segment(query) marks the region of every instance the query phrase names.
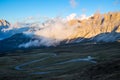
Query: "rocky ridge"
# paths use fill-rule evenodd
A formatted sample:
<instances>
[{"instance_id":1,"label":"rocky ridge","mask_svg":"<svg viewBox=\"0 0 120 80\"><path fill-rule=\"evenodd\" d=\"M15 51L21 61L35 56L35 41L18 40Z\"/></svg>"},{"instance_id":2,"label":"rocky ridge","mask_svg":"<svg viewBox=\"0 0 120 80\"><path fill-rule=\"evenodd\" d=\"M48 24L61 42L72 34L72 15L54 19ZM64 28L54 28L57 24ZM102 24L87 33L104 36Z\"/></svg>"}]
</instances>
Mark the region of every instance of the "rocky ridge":
<instances>
[{"instance_id":1,"label":"rocky ridge","mask_svg":"<svg viewBox=\"0 0 120 80\"><path fill-rule=\"evenodd\" d=\"M110 32L109 33L113 31L119 33L120 31L120 12L111 12L104 14L96 13L92 16L87 19L81 20L83 21L75 19L73 20L71 20L67 23L71 26L78 24L77 25L75 32L70 36L69 37L68 39L71 40L69 39L82 38L80 37L85 38L90 38L102 33L106 33Z\"/></svg>"}]
</instances>

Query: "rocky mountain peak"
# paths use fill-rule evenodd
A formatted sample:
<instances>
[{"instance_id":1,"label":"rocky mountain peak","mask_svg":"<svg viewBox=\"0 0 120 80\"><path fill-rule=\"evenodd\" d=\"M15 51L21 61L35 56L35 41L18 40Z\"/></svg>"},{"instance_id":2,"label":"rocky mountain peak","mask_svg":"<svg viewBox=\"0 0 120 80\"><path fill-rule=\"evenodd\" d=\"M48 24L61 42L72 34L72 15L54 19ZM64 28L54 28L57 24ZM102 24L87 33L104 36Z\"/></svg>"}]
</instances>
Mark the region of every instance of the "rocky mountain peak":
<instances>
[{"instance_id":1,"label":"rocky mountain peak","mask_svg":"<svg viewBox=\"0 0 120 80\"><path fill-rule=\"evenodd\" d=\"M10 25L11 24L7 21L2 19L1 21L0 19L0 31L5 28L8 28Z\"/></svg>"},{"instance_id":2,"label":"rocky mountain peak","mask_svg":"<svg viewBox=\"0 0 120 80\"><path fill-rule=\"evenodd\" d=\"M7 21L2 19L1 21L0 19L0 26L9 26L11 24Z\"/></svg>"}]
</instances>

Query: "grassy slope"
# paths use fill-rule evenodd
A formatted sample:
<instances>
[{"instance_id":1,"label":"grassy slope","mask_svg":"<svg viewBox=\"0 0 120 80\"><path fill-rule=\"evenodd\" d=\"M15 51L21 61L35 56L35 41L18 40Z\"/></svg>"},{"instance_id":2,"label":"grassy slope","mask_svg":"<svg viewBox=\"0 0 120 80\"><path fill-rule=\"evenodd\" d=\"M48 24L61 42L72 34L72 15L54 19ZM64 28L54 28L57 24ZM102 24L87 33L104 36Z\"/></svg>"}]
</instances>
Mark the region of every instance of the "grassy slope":
<instances>
[{"instance_id":1,"label":"grassy slope","mask_svg":"<svg viewBox=\"0 0 120 80\"><path fill-rule=\"evenodd\" d=\"M102 44L95 45L97 44L91 45L81 45L77 44L73 45L61 46L55 48L37 49L33 49L28 51L20 50L12 52L7 52L10 53L5 56L0 57L0 80L119 80L120 78L120 69L117 67L120 67L120 62L119 64L120 58L120 43L110 43L108 44ZM98 62L97 64L93 64L88 62L80 62L70 63L62 65L55 66L51 66L41 69L30 69L33 68L36 66L39 66L44 65L51 64L62 61L77 58L83 58L89 55L95 57L96 61ZM51 57L50 57L44 61L35 63L32 64L24 67L25 69L29 69L28 70L24 71L18 71L14 69L14 67L25 62L30 62L28 61L39 59L48 56L52 56L50 55L54 53L55 53L59 56L57 58ZM30 75L31 72L46 71L51 70L55 70L53 69L63 70L60 72L54 72L43 75Z\"/></svg>"}]
</instances>

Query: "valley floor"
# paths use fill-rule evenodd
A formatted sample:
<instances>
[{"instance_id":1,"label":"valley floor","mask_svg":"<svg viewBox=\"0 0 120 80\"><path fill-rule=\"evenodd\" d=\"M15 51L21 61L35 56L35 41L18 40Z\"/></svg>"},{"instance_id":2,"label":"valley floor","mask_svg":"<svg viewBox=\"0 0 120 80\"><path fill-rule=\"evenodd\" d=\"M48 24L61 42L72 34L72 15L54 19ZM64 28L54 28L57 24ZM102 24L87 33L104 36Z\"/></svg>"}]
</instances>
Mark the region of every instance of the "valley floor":
<instances>
[{"instance_id":1,"label":"valley floor","mask_svg":"<svg viewBox=\"0 0 120 80\"><path fill-rule=\"evenodd\" d=\"M119 80L120 78L120 43L118 42L114 42L116 43L92 44L83 44L85 45L78 44L64 45L56 47L41 49L21 50L14 51L10 52L5 52L6 55L1 56L0 59L0 80Z\"/></svg>"}]
</instances>

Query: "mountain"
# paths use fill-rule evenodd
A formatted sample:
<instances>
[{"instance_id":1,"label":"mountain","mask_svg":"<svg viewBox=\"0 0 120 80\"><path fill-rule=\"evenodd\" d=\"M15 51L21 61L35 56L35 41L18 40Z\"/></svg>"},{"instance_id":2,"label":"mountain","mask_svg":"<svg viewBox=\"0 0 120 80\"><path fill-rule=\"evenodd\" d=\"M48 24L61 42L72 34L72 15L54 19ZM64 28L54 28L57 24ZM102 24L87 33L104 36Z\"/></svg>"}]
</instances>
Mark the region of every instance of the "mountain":
<instances>
[{"instance_id":1,"label":"mountain","mask_svg":"<svg viewBox=\"0 0 120 80\"><path fill-rule=\"evenodd\" d=\"M10 37L18 33L23 33L25 31L29 30L29 27L25 27L27 26L23 27L19 26L20 27L15 27L15 24L11 25L8 21L4 20L0 20L0 40L2 40Z\"/></svg>"},{"instance_id":2,"label":"mountain","mask_svg":"<svg viewBox=\"0 0 120 80\"><path fill-rule=\"evenodd\" d=\"M1 40L0 41L0 49L5 51L6 50L16 49L20 46L27 48L32 47L32 48L37 47L45 46L47 47L51 46L55 46L63 44L80 43L88 43L93 42L91 43L108 42L115 42L120 40L120 12L111 12L103 14L97 13L96 13L92 16L86 19L80 20L82 19L73 19L66 22L58 19L53 19L49 21L48 19L48 21L41 24L31 23L20 23L16 25L19 27L14 27L11 29L4 32L3 29L6 28L4 29L11 27L9 22L5 20L0 20L1 29L0 34L0 39L3 39ZM31 36L26 36L26 34L29 35Z\"/></svg>"},{"instance_id":3,"label":"mountain","mask_svg":"<svg viewBox=\"0 0 120 80\"><path fill-rule=\"evenodd\" d=\"M8 21L2 19L1 21L0 19L0 40L4 38L8 35L10 35L3 30L9 28L10 24Z\"/></svg>"},{"instance_id":4,"label":"mountain","mask_svg":"<svg viewBox=\"0 0 120 80\"><path fill-rule=\"evenodd\" d=\"M18 49L18 46L23 43L26 42L30 41L31 38L22 33L17 33L19 34L16 34L10 37L0 41L0 49L1 53L3 51L9 50Z\"/></svg>"},{"instance_id":5,"label":"mountain","mask_svg":"<svg viewBox=\"0 0 120 80\"><path fill-rule=\"evenodd\" d=\"M1 27L5 28L6 26L6 28L11 25L10 24L8 21L4 20L0 20L0 29Z\"/></svg>"},{"instance_id":6,"label":"mountain","mask_svg":"<svg viewBox=\"0 0 120 80\"><path fill-rule=\"evenodd\" d=\"M105 33L109 32L109 33L113 31L116 26L118 27L116 31L117 32L119 33L120 31L120 12L110 12L108 13L103 14L97 13L96 13L92 16L87 19L81 20L76 19L72 20L71 20L67 23L71 26L73 26L77 24L77 28L76 26L75 31L68 39L72 40L71 39L82 37L83 38L89 38L99 35L97 34Z\"/></svg>"},{"instance_id":7,"label":"mountain","mask_svg":"<svg viewBox=\"0 0 120 80\"><path fill-rule=\"evenodd\" d=\"M0 19L0 34L2 31L2 29L6 29L7 28L11 25L10 24L8 21L2 19L1 21Z\"/></svg>"}]
</instances>

